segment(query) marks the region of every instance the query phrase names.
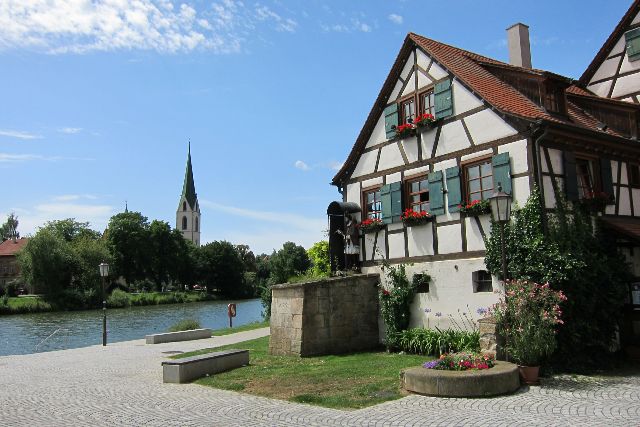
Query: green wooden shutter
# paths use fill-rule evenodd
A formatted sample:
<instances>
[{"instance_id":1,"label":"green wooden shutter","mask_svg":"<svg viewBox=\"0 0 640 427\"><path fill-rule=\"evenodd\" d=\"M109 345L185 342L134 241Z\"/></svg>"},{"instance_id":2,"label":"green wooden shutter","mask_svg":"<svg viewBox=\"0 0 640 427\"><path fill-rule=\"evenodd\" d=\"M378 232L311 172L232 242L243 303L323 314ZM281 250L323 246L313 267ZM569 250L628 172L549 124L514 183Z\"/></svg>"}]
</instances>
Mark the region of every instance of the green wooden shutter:
<instances>
[{"instance_id":1,"label":"green wooden shutter","mask_svg":"<svg viewBox=\"0 0 640 427\"><path fill-rule=\"evenodd\" d=\"M445 170L446 178L447 194L448 204L448 209L450 213L457 212L460 210L459 206L462 202L461 179L461 169L458 165L454 167L449 168Z\"/></svg>"},{"instance_id":2,"label":"green wooden shutter","mask_svg":"<svg viewBox=\"0 0 640 427\"><path fill-rule=\"evenodd\" d=\"M613 196L614 194L612 175L611 164L611 160L607 158L600 158L600 170L602 187L602 191L608 195Z\"/></svg>"},{"instance_id":3,"label":"green wooden shutter","mask_svg":"<svg viewBox=\"0 0 640 427\"><path fill-rule=\"evenodd\" d=\"M640 60L640 27L632 30L625 33L626 50L628 55L629 61L633 61Z\"/></svg>"},{"instance_id":4,"label":"green wooden shutter","mask_svg":"<svg viewBox=\"0 0 640 427\"><path fill-rule=\"evenodd\" d=\"M383 186L380 191L381 193L382 215L382 221L386 224L400 222L402 213L402 187L401 182L396 182Z\"/></svg>"},{"instance_id":5,"label":"green wooden shutter","mask_svg":"<svg viewBox=\"0 0 640 427\"><path fill-rule=\"evenodd\" d=\"M385 117L385 127L386 137L389 139L395 137L396 134L395 129L398 124L398 105L394 103L386 107L384 111Z\"/></svg>"},{"instance_id":6,"label":"green wooden shutter","mask_svg":"<svg viewBox=\"0 0 640 427\"><path fill-rule=\"evenodd\" d=\"M577 171L576 167L575 154L572 152L565 151L563 154L564 169L565 181L565 189L566 197L568 201L576 201L579 197L578 190Z\"/></svg>"},{"instance_id":7,"label":"green wooden shutter","mask_svg":"<svg viewBox=\"0 0 640 427\"><path fill-rule=\"evenodd\" d=\"M443 176L442 171L439 171L428 174L429 188L430 212L433 216L444 214L444 205L443 182Z\"/></svg>"},{"instance_id":8,"label":"green wooden shutter","mask_svg":"<svg viewBox=\"0 0 640 427\"><path fill-rule=\"evenodd\" d=\"M492 158L493 178L494 190L497 191L499 184L502 188L502 191L508 194L512 194L512 185L509 153L505 152L497 155Z\"/></svg>"},{"instance_id":9,"label":"green wooden shutter","mask_svg":"<svg viewBox=\"0 0 640 427\"><path fill-rule=\"evenodd\" d=\"M453 103L452 94L451 79L447 79L443 81L436 84L434 90L434 97L435 115L437 119L447 117L453 115Z\"/></svg>"}]
</instances>

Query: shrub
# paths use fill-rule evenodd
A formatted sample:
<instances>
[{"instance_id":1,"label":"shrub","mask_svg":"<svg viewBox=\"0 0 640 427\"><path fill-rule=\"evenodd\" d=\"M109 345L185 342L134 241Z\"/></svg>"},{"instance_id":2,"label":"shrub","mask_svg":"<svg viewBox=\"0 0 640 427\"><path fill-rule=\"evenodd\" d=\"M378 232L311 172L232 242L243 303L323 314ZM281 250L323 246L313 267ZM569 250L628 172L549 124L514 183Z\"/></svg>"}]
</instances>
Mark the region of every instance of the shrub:
<instances>
[{"instance_id":1,"label":"shrub","mask_svg":"<svg viewBox=\"0 0 640 427\"><path fill-rule=\"evenodd\" d=\"M131 300L131 304L135 306L139 306L152 305L157 304L157 299L155 294L149 293L139 293L141 294L133 295Z\"/></svg>"},{"instance_id":2,"label":"shrub","mask_svg":"<svg viewBox=\"0 0 640 427\"><path fill-rule=\"evenodd\" d=\"M175 332L191 330L200 329L201 327L200 323L196 320L192 319L184 319L171 326L168 330L168 332Z\"/></svg>"},{"instance_id":3,"label":"shrub","mask_svg":"<svg viewBox=\"0 0 640 427\"><path fill-rule=\"evenodd\" d=\"M394 340L398 349L407 353L427 355L438 355L449 352L458 352L465 351L476 352L480 350L479 335L478 331L460 331L448 329L443 331L419 328L415 328L402 331L397 333Z\"/></svg>"},{"instance_id":4,"label":"shrub","mask_svg":"<svg viewBox=\"0 0 640 427\"><path fill-rule=\"evenodd\" d=\"M8 295L10 297L16 297L17 295L17 291L18 287L15 283L9 282L6 286L5 291L6 289L6 295Z\"/></svg>"},{"instance_id":5,"label":"shrub","mask_svg":"<svg viewBox=\"0 0 640 427\"><path fill-rule=\"evenodd\" d=\"M381 315L385 324L385 344L388 350L396 347L396 341L398 333L408 328L410 319L410 306L415 294L415 285L409 282L406 274L405 265L401 264L395 266L383 265L382 269L386 274L387 282L391 284L390 290L381 285L379 296Z\"/></svg>"},{"instance_id":6,"label":"shrub","mask_svg":"<svg viewBox=\"0 0 640 427\"><path fill-rule=\"evenodd\" d=\"M119 289L115 289L107 299L107 306L114 308L122 308L127 307L131 305L131 296L126 292Z\"/></svg>"}]
</instances>

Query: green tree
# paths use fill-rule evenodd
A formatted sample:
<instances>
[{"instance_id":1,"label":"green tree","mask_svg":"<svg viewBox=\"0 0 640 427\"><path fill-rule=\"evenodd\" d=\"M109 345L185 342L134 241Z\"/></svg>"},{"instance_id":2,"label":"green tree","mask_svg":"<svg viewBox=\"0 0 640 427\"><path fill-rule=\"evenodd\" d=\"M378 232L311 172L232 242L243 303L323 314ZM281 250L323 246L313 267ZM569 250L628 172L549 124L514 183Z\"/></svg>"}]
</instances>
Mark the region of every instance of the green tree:
<instances>
[{"instance_id":1,"label":"green tree","mask_svg":"<svg viewBox=\"0 0 640 427\"><path fill-rule=\"evenodd\" d=\"M310 258L312 266L311 269L314 276L325 277L330 276L329 241L320 241L315 243L312 247L307 250L308 257Z\"/></svg>"},{"instance_id":2,"label":"green tree","mask_svg":"<svg viewBox=\"0 0 640 427\"><path fill-rule=\"evenodd\" d=\"M271 280L274 284L279 283L285 283L291 277L295 275L300 274L308 270L311 265L311 262L304 248L292 242L286 242L280 250L272 254L269 260L271 273Z\"/></svg>"},{"instance_id":3,"label":"green tree","mask_svg":"<svg viewBox=\"0 0 640 427\"><path fill-rule=\"evenodd\" d=\"M230 243L226 241L215 241L205 245L200 248L201 277L209 292L216 291L227 297L235 298L249 296L244 281L245 268L241 257L234 246Z\"/></svg>"},{"instance_id":4,"label":"green tree","mask_svg":"<svg viewBox=\"0 0 640 427\"><path fill-rule=\"evenodd\" d=\"M148 276L153 280L158 291L162 289L163 285L177 279L180 259L181 241L186 241L180 233L174 233L169 224L163 221L153 220L149 227L148 255L149 259L148 270Z\"/></svg>"},{"instance_id":5,"label":"green tree","mask_svg":"<svg viewBox=\"0 0 640 427\"><path fill-rule=\"evenodd\" d=\"M96 240L101 237L100 233L91 229L88 222L79 222L72 218L50 221L45 224L43 228L48 230L56 234L67 242L71 242L83 237Z\"/></svg>"},{"instance_id":6,"label":"green tree","mask_svg":"<svg viewBox=\"0 0 640 427\"><path fill-rule=\"evenodd\" d=\"M11 213L8 217L6 222L0 226L0 237L1 241L3 241L14 238L20 238L18 230L17 232L18 223L18 219L15 213Z\"/></svg>"},{"instance_id":7,"label":"green tree","mask_svg":"<svg viewBox=\"0 0 640 427\"><path fill-rule=\"evenodd\" d=\"M101 238L96 238L87 233L77 238L70 244L73 256L73 273L71 285L74 290L84 293L88 303L95 305L101 300L102 290L102 279L99 272L99 267L100 263L105 262L111 264L110 254L105 240Z\"/></svg>"},{"instance_id":8,"label":"green tree","mask_svg":"<svg viewBox=\"0 0 640 427\"><path fill-rule=\"evenodd\" d=\"M106 234L109 249L111 253L113 261L113 276L122 276L128 285L137 280L142 280L146 278L146 271L149 261L149 226L148 219L139 212L123 212L115 215L110 219Z\"/></svg>"}]
</instances>

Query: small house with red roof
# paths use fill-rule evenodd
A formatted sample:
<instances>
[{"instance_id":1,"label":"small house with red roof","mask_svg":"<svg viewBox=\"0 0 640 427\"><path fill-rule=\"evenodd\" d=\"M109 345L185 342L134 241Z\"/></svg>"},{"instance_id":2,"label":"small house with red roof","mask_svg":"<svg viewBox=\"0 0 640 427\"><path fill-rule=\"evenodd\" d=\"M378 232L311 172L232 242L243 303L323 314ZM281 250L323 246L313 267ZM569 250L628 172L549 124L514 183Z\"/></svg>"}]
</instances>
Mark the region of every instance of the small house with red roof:
<instances>
[{"instance_id":1,"label":"small house with red roof","mask_svg":"<svg viewBox=\"0 0 640 427\"><path fill-rule=\"evenodd\" d=\"M640 0L635 1L613 37L598 54L599 62L615 59L618 81L624 81L625 92L600 92L601 65L593 63L580 82L531 66L528 26L519 23L508 29L510 63L505 63L409 32L348 157L332 181L342 195L342 201L329 205L331 267L341 270L349 261L342 261L344 244L340 208L344 217L353 216L356 221L382 222L381 226L368 228L359 238L359 259L363 273L379 272L382 258L393 264L406 263L409 276L426 271L433 278L413 302L412 326L427 325L427 312L456 314L488 306L496 302L500 282L486 271L484 238L491 229L491 214L462 215L465 205L487 200L499 187L511 196L513 205L524 205L535 186L540 189L544 208L553 209L559 196L573 202L605 193L608 203L604 212L605 223L618 233L640 277L640 144L638 134L640 73L620 70L640 67L640 54L636 55L636 38L627 34L640 29L638 10ZM428 212L432 220L406 225L402 219L406 212ZM620 40L625 40L625 49L620 48Z\"/></svg>"},{"instance_id":2,"label":"small house with red roof","mask_svg":"<svg viewBox=\"0 0 640 427\"><path fill-rule=\"evenodd\" d=\"M21 280L20 270L16 258L16 254L25 247L29 239L27 238L21 238L17 239L10 239L0 243L0 288L5 289L6 285L12 282Z\"/></svg>"}]
</instances>

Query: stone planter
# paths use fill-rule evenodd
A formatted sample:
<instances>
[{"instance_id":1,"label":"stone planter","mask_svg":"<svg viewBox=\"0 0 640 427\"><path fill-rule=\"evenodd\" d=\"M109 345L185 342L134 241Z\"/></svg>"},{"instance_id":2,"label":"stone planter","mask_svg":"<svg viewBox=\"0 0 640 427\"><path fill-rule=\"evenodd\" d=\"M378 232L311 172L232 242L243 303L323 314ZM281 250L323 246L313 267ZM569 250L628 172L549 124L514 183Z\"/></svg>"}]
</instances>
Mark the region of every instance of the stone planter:
<instances>
[{"instance_id":1,"label":"stone planter","mask_svg":"<svg viewBox=\"0 0 640 427\"><path fill-rule=\"evenodd\" d=\"M518 366L519 370L520 377L523 383L529 385L539 385L539 366Z\"/></svg>"}]
</instances>

